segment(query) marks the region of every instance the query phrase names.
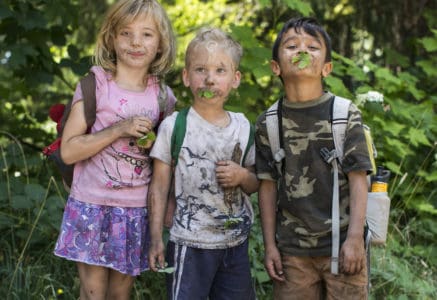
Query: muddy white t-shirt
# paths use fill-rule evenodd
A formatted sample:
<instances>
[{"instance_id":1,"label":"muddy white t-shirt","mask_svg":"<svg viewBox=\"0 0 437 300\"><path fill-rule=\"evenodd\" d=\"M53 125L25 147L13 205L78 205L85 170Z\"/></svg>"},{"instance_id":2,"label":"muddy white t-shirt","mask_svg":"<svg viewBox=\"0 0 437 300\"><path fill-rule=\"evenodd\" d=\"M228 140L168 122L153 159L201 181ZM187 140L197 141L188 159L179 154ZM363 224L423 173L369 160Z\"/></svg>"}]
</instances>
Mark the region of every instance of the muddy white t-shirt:
<instances>
[{"instance_id":1,"label":"muddy white t-shirt","mask_svg":"<svg viewBox=\"0 0 437 300\"><path fill-rule=\"evenodd\" d=\"M211 124L202 118L194 109L190 108L187 117L186 133L178 159L178 163L175 169L175 182L176 208L170 233L170 240L174 242L192 247L206 249L220 249L232 247L240 244L246 240L248 236L253 217L253 213L249 198L241 191L234 193L236 199L230 208L224 201L224 191L217 182L215 170L217 161L231 159L234 146L239 143L243 154L246 149L250 128L250 124L243 114L229 112L231 122L225 129ZM159 129L158 136L151 152L150 156L171 165L171 138L177 114L176 112L164 120ZM256 163L253 144L245 159L244 166L252 166Z\"/></svg>"}]
</instances>

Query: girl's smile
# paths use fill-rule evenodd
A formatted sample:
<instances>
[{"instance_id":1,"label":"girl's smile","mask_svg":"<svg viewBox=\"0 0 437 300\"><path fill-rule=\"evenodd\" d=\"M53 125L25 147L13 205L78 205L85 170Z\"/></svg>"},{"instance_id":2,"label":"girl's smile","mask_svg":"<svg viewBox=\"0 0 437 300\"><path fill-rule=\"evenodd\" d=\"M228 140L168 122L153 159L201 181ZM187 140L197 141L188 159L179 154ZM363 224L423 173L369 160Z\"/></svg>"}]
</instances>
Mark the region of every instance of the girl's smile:
<instances>
[{"instance_id":1,"label":"girl's smile","mask_svg":"<svg viewBox=\"0 0 437 300\"><path fill-rule=\"evenodd\" d=\"M147 71L151 62L155 59L156 54L160 52L160 35L153 18L149 17L146 18L142 17L136 19L119 29L114 40L114 49L116 53L117 61L117 67L141 68Z\"/></svg>"}]
</instances>

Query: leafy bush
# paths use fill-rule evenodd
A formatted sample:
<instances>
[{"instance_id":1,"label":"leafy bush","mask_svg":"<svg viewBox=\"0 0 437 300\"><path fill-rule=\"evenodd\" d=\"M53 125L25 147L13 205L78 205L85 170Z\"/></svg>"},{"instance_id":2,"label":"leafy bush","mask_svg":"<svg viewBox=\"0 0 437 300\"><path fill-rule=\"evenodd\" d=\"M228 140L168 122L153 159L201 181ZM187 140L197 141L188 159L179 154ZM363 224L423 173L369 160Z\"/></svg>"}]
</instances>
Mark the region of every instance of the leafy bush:
<instances>
[{"instance_id":1,"label":"leafy bush","mask_svg":"<svg viewBox=\"0 0 437 300\"><path fill-rule=\"evenodd\" d=\"M54 125L48 121L47 113L49 105L70 99L78 78L87 71L98 22L107 6L105 1L70 1L34 0L17 1L7 0L0 3L0 65L0 120L0 236L0 294L10 299L77 299L79 284L75 264L56 257L51 253L57 237L66 195L52 166L42 159L40 149L54 137ZM393 49L375 49L354 51L350 59L334 52L334 73L326 79L326 87L341 96L357 99L357 95L375 91L384 94L384 103L356 102L361 108L365 122L370 125L379 155L376 163L390 169L392 176L389 184L392 208L387 247L372 249L371 299L435 299L437 287L436 206L437 156L436 152L437 122L435 116L437 101L436 93L437 37L435 11L426 9L420 21L431 28L422 36L412 37L404 43L415 50L406 55ZM271 73L269 66L270 49L281 22L293 15L319 14L319 19L326 17L329 26L339 25L353 5L331 5L329 1L192 1L174 0L166 7L178 36L178 58L174 72L166 78L178 97L178 108L190 104L189 92L181 85L180 73L186 44L198 28L204 25L217 26L229 31L243 46L245 51L241 65L243 77L241 87L229 98L227 109L244 112L252 121L281 94L281 84ZM263 266L263 242L258 216L251 233L249 253L251 259L253 279L259 299L271 299L272 286ZM146 272L137 279L133 293L133 299L164 299L163 275ZM372 34L361 28L352 28L354 37L369 43ZM400 5L408 1L391 1L389 5ZM360 9L356 2L357 13L365 14L366 10ZM251 199L257 212L256 196Z\"/></svg>"}]
</instances>

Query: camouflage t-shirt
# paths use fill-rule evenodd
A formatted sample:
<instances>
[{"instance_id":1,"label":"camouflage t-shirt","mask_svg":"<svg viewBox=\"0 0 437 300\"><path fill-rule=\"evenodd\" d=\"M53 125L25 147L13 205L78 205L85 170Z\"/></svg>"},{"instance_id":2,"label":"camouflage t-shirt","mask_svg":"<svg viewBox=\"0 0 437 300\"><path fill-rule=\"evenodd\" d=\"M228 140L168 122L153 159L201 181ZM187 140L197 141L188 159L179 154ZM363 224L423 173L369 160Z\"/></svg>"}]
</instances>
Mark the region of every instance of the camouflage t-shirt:
<instances>
[{"instance_id":1,"label":"camouflage t-shirt","mask_svg":"<svg viewBox=\"0 0 437 300\"><path fill-rule=\"evenodd\" d=\"M292 103L284 100L282 107L283 146L286 154L284 175L280 178L272 162L272 155L267 136L265 112L259 116L256 126L256 166L258 178L262 180L274 180L278 182L278 201L276 238L279 249L283 254L301 256L318 256L331 255L331 214L333 181L331 169L331 165L326 163L320 155L320 149L326 147L330 150L334 148L330 119L333 99L333 94L325 93L322 97L303 103ZM362 127L361 114L355 105L350 106L344 148L344 158L342 164L339 168L341 242L345 240L347 228L349 221L349 188L346 174L351 171L363 170L369 172L372 168Z\"/></svg>"}]
</instances>

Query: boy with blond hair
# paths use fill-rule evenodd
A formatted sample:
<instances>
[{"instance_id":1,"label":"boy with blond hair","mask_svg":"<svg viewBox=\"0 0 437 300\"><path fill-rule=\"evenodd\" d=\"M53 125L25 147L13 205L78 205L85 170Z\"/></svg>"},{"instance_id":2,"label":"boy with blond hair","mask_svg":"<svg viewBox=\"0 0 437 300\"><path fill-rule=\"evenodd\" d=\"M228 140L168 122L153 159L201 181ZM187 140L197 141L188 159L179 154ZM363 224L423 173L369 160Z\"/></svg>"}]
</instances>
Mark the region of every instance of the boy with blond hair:
<instances>
[{"instance_id":1,"label":"boy with blond hair","mask_svg":"<svg viewBox=\"0 0 437 300\"><path fill-rule=\"evenodd\" d=\"M168 287L168 298L175 299L255 299L251 280L248 253L248 237L253 217L252 207L247 195L258 190L258 181L254 172L255 156L254 145L251 146L247 156L236 160L233 154L237 152L243 153L248 142L251 125L243 114L226 111L224 106L230 92L239 86L241 75L238 68L242 53L242 47L220 29L202 29L188 45L183 73L183 81L193 94L194 101L187 114L186 121L186 132L175 169L175 186L176 206L167 249L167 262L175 269ZM151 269L156 271L165 265L162 234L167 197L170 185L172 169L171 139L177 113L174 113L161 124L151 155L154 159L154 172L149 197L149 206L151 233L151 245L149 253L149 261Z\"/></svg>"}]
</instances>

